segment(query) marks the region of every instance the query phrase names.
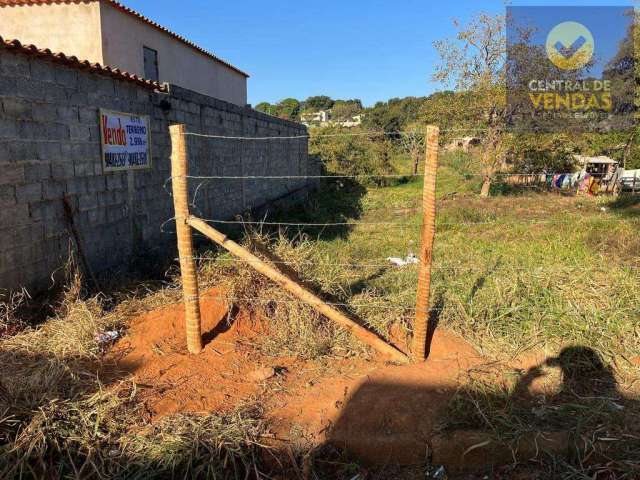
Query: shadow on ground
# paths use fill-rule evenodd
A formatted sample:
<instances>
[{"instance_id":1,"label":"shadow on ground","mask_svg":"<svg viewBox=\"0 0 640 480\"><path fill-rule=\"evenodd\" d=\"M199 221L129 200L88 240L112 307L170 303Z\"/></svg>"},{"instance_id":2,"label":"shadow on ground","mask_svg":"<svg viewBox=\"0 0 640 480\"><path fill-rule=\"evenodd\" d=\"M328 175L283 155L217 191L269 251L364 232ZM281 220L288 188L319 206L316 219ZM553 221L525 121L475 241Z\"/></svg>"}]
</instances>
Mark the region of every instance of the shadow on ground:
<instances>
[{"instance_id":1,"label":"shadow on ground","mask_svg":"<svg viewBox=\"0 0 640 480\"><path fill-rule=\"evenodd\" d=\"M536 467L535 472L547 472L525 478L556 478L548 475L555 469L578 472L591 478L637 478L640 473L640 438L637 423L640 407L638 400L620 391L611 369L592 348L573 345L523 372L518 372L518 380L512 385L470 383L455 390L445 385L418 383L419 377L406 376L393 382L366 382L352 394L331 432L329 442L332 454L338 449L357 461L374 467L373 472L400 465L443 465L451 473L473 472L494 473L509 465L508 469ZM542 391L533 386L535 380L545 376L553 369L560 370L562 381L551 391ZM370 478L393 478L382 476Z\"/></svg>"},{"instance_id":2,"label":"shadow on ground","mask_svg":"<svg viewBox=\"0 0 640 480\"><path fill-rule=\"evenodd\" d=\"M294 240L303 235L316 239L329 240L347 237L353 226L342 224L357 221L363 214L362 199L366 193L366 187L360 183L351 179L331 179L322 181L319 187L309 193L306 200L294 206L286 208L261 210L247 213L244 218L253 222L279 222L291 224L304 223L311 223L320 225L276 225L246 224L247 229L256 230L265 234L281 232L288 238ZM233 238L240 238L245 231L245 226L225 225L219 229Z\"/></svg>"},{"instance_id":3,"label":"shadow on ground","mask_svg":"<svg viewBox=\"0 0 640 480\"><path fill-rule=\"evenodd\" d=\"M613 213L624 218L640 218L640 195L622 194L615 199L607 203L607 205Z\"/></svg>"}]
</instances>

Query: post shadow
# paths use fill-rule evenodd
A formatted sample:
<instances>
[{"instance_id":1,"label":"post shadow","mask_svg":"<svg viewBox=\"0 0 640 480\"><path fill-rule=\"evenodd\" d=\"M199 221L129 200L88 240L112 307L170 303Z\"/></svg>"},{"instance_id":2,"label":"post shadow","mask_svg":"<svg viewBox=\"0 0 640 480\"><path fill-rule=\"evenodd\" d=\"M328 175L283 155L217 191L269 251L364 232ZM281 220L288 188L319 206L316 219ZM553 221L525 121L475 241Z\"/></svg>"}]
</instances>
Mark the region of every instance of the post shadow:
<instances>
[{"instance_id":1,"label":"post shadow","mask_svg":"<svg viewBox=\"0 0 640 480\"><path fill-rule=\"evenodd\" d=\"M415 465L433 462L444 465L449 472L486 472L501 465L534 461L540 463L561 457L575 468L596 471L606 465L610 472L623 471L630 460L632 437L623 444L588 442L583 439L605 432L614 438L627 426L625 414L631 422L640 407L638 399L621 392L611 368L593 348L577 345L567 347L522 374L512 389L495 384L495 389L472 383L456 388L439 385L378 381L366 381L350 396L338 419L332 426L326 444L373 468L391 465ZM560 369L561 381L552 392L532 391L533 381L545 375L545 369ZM462 413L465 418L454 418ZM640 439L636 446L640 452Z\"/></svg>"}]
</instances>

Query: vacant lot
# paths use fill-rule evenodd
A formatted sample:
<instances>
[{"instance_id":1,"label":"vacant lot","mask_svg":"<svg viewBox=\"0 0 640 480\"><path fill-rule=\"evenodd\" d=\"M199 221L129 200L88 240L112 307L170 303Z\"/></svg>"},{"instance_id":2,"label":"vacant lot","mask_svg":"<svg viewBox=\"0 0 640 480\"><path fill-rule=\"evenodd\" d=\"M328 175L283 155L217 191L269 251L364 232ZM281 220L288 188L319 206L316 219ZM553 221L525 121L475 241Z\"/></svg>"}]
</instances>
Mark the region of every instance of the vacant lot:
<instances>
[{"instance_id":1,"label":"vacant lot","mask_svg":"<svg viewBox=\"0 0 640 480\"><path fill-rule=\"evenodd\" d=\"M419 367L389 366L347 335L229 256L203 248L199 262L210 341L202 357L188 357L182 344L180 297L179 281L146 285L86 299L74 278L49 319L37 328L25 327L19 300L6 304L3 319L6 335L0 342L0 476L4 478L86 477L159 478L192 476L208 478L364 478L424 478L424 467L406 471L390 466L364 469L355 458L322 444L369 435L370 421L377 429L364 448L356 439L353 450L369 460L404 445L409 452L419 432L432 440L434 455L423 454L424 462L466 464L459 457L487 457L506 449L505 466L492 470L496 478L638 478L640 451L638 385L640 362L640 268L640 204L632 199L587 198L495 187L497 196L479 199L480 178L465 175L464 157L444 157L440 177L431 324L437 325L430 361ZM294 223L350 223L346 225L269 227L247 225L246 244L299 278L403 348L411 331L417 274L416 266L395 267L385 257L402 257L419 250L421 181L410 178L379 186L344 179L326 183L304 207L271 215L270 221ZM100 342L95 334L114 329L125 335L118 343ZM448 457L444 453L455 438L466 448ZM348 429L339 423L351 417Z\"/></svg>"}]
</instances>

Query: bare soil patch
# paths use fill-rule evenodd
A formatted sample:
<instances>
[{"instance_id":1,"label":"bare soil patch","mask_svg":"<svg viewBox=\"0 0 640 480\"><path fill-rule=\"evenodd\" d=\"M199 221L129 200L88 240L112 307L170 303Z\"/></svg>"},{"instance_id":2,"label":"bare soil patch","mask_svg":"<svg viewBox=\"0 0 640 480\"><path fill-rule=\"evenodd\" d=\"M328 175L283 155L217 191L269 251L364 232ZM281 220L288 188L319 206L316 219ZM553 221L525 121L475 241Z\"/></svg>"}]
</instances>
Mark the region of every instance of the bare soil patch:
<instances>
[{"instance_id":1,"label":"bare soil patch","mask_svg":"<svg viewBox=\"0 0 640 480\"><path fill-rule=\"evenodd\" d=\"M110 354L119 371L128 372L143 391L142 398L153 421L177 413L217 413L231 411L240 404L251 401L260 403L269 426L265 443L281 451L309 451L328 444L344 449L369 464L418 464L430 459L446 463L452 471L483 465L488 460L481 450L465 460L461 454L468 448L485 440L481 433L461 431L443 435L438 428L447 405L457 390L466 384L470 370L492 368L468 343L453 333L440 329L435 331L428 361L422 364L400 365L389 364L382 358L326 358L307 360L291 357L273 357L262 354L257 346L269 332L267 322L242 311L228 310L226 304L215 297L221 296L221 292L210 292L200 300L206 346L201 355L188 355L185 345L183 306L178 303L134 318L127 333L115 346ZM493 458L502 458L493 451Z\"/></svg>"}]
</instances>

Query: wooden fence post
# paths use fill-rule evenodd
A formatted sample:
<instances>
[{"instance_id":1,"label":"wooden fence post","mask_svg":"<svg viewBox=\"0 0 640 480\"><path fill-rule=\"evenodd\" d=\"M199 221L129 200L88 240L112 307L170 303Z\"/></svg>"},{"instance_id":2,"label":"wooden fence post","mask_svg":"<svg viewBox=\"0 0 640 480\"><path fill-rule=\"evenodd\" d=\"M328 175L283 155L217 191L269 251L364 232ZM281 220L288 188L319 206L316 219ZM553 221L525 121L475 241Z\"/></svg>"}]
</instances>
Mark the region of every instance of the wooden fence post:
<instances>
[{"instance_id":1,"label":"wooden fence post","mask_svg":"<svg viewBox=\"0 0 640 480\"><path fill-rule=\"evenodd\" d=\"M425 163L422 206L423 210L423 219L420 252L420 260L416 304L416 311L413 332L412 356L416 362L425 360L426 347L429 318L431 271L433 244L435 232L436 204L436 179L438 163L439 126L428 126L426 132L426 159Z\"/></svg>"},{"instance_id":2,"label":"wooden fence post","mask_svg":"<svg viewBox=\"0 0 640 480\"><path fill-rule=\"evenodd\" d=\"M172 145L171 163L172 171L172 185L176 225L177 241L183 288L185 311L187 346L189 352L193 354L199 353L203 350L201 330L201 321L197 275L192 242L192 228L187 222L189 216L188 193L188 149L185 135L186 129L184 124L169 126Z\"/></svg>"}]
</instances>

